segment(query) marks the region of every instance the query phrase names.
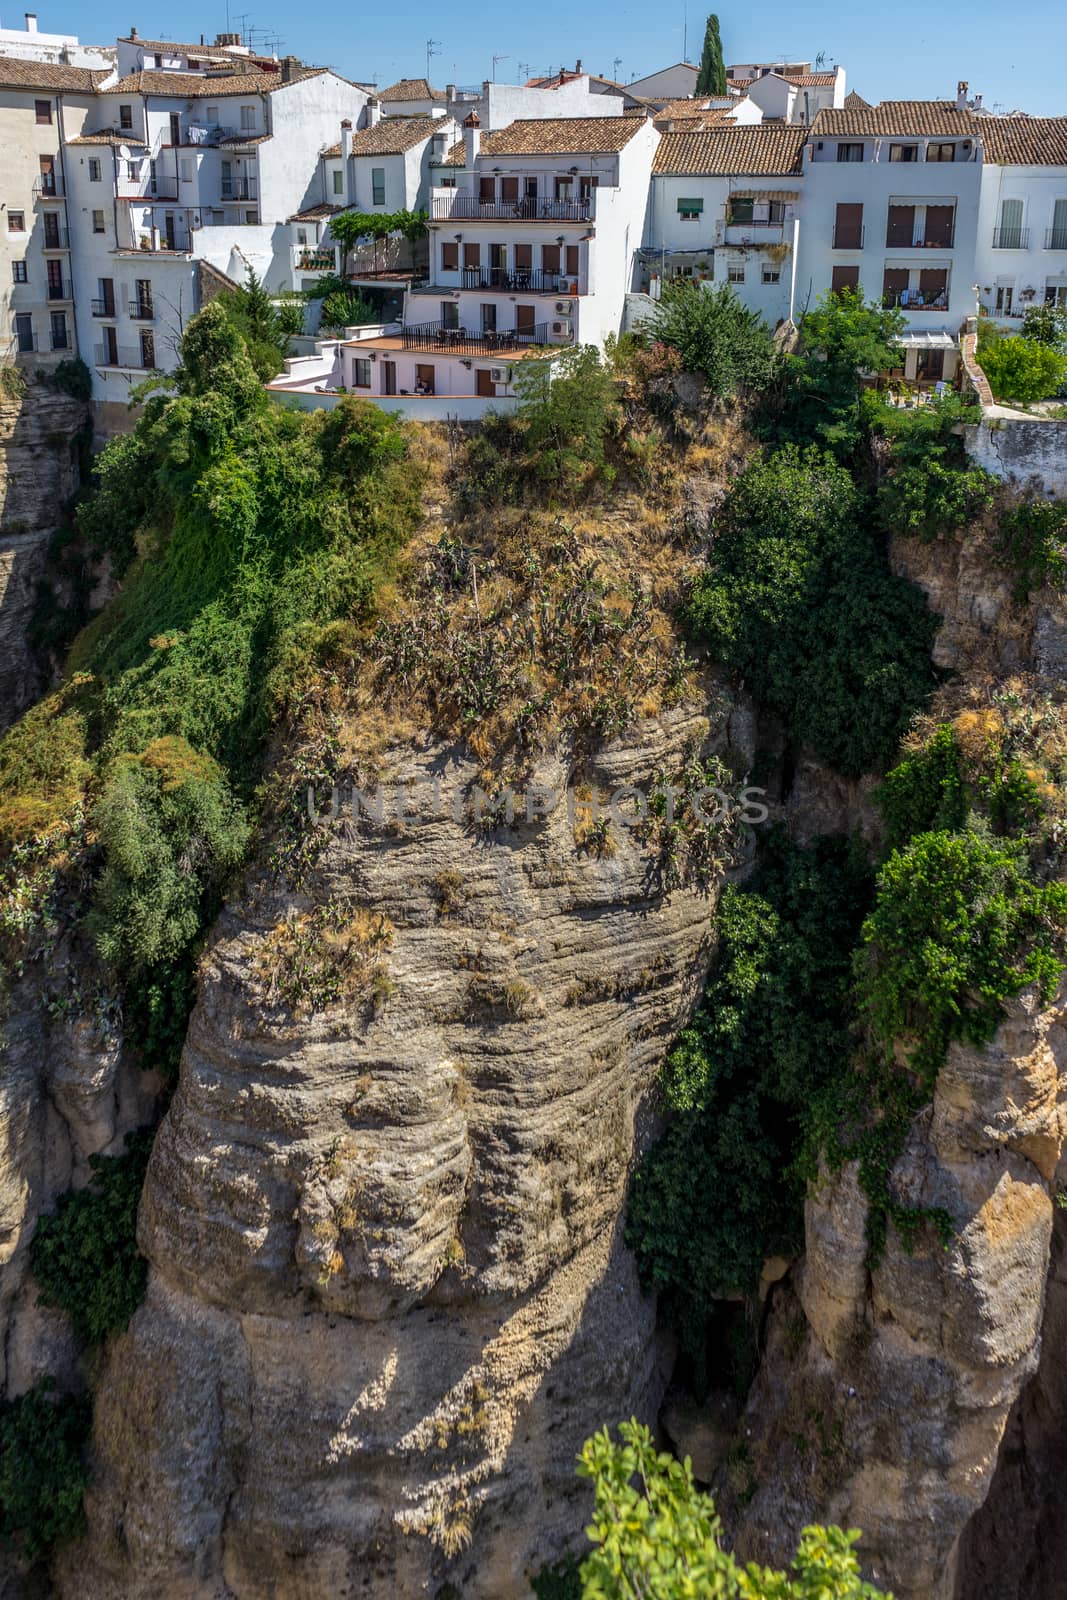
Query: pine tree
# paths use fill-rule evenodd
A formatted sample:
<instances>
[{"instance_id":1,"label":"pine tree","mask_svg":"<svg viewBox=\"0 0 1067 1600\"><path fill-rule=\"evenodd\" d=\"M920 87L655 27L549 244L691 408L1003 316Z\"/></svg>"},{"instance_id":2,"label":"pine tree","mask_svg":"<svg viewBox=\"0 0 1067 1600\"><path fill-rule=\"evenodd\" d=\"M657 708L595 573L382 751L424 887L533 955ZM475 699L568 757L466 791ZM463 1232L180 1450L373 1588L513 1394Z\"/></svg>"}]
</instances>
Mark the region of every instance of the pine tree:
<instances>
[{"instance_id":1,"label":"pine tree","mask_svg":"<svg viewBox=\"0 0 1067 1600\"><path fill-rule=\"evenodd\" d=\"M696 94L723 96L727 94L727 83L717 14L712 14L708 16L696 87Z\"/></svg>"}]
</instances>

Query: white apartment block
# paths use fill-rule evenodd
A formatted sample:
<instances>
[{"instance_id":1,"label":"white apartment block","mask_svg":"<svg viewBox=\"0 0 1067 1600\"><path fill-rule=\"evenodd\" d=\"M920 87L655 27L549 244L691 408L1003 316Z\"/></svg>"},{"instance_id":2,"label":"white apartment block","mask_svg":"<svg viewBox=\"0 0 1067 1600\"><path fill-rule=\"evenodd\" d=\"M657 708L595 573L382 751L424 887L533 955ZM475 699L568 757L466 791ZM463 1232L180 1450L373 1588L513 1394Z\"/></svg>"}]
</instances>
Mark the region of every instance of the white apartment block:
<instances>
[{"instance_id":1,"label":"white apartment block","mask_svg":"<svg viewBox=\"0 0 1067 1600\"><path fill-rule=\"evenodd\" d=\"M97 88L106 75L89 69L22 58L0 58L0 143L4 149L0 200L0 357L26 365L52 366L79 353L76 324L67 180L68 140L79 135L96 110Z\"/></svg>"},{"instance_id":2,"label":"white apartment block","mask_svg":"<svg viewBox=\"0 0 1067 1600\"><path fill-rule=\"evenodd\" d=\"M455 169L455 182L431 190L429 285L408 293L401 328L349 341L339 348L344 388L374 398L409 397L415 416L420 398L491 401L512 394L515 365L547 348L598 345L620 329L624 303L644 229L652 163L659 137L648 117L609 116L518 121L483 138L477 112L465 118L463 163Z\"/></svg>"},{"instance_id":3,"label":"white apartment block","mask_svg":"<svg viewBox=\"0 0 1067 1600\"><path fill-rule=\"evenodd\" d=\"M809 62L785 63L787 62L738 64L727 67L728 84L735 93L743 94L760 108L766 120L810 125L821 110L844 108L846 98L846 76L844 68L837 66L827 71L813 71Z\"/></svg>"},{"instance_id":4,"label":"white apartment block","mask_svg":"<svg viewBox=\"0 0 1067 1600\"><path fill-rule=\"evenodd\" d=\"M82 45L76 35L60 34L41 31L38 26L38 15L27 11L24 18L25 25L23 29L0 27L0 57L21 59L109 72L114 70L116 58L116 47Z\"/></svg>"},{"instance_id":5,"label":"white apartment block","mask_svg":"<svg viewBox=\"0 0 1067 1600\"><path fill-rule=\"evenodd\" d=\"M802 128L765 125L664 134L656 153L642 260L642 286L657 296L664 280L680 277L731 285L737 295L773 325L789 317L807 132Z\"/></svg>"},{"instance_id":6,"label":"white apartment block","mask_svg":"<svg viewBox=\"0 0 1067 1600\"><path fill-rule=\"evenodd\" d=\"M975 274L981 304L995 319L1009 323L1021 317L1029 305L1048 301L1067 306L1067 118L983 117L977 120L984 156L982 171Z\"/></svg>"}]
</instances>

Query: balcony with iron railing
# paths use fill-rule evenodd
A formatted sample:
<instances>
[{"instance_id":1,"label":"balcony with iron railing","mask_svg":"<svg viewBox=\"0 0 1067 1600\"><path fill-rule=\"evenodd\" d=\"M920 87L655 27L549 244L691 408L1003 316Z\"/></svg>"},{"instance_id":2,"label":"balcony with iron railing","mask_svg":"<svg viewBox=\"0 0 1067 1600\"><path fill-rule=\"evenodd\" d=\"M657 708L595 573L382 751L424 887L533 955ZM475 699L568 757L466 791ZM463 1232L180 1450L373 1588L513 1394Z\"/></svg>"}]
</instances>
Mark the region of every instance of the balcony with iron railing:
<instances>
[{"instance_id":1,"label":"balcony with iron railing","mask_svg":"<svg viewBox=\"0 0 1067 1600\"><path fill-rule=\"evenodd\" d=\"M253 178L233 178L228 181L224 179L221 182L221 200L226 201L243 201L256 200L258 196L258 181Z\"/></svg>"},{"instance_id":2,"label":"balcony with iron railing","mask_svg":"<svg viewBox=\"0 0 1067 1600\"><path fill-rule=\"evenodd\" d=\"M479 268L461 268L461 287L465 289L494 289L519 293L544 294L572 294L578 291L570 286L577 283L577 275L545 270L540 268Z\"/></svg>"},{"instance_id":3,"label":"balcony with iron railing","mask_svg":"<svg viewBox=\"0 0 1067 1600\"><path fill-rule=\"evenodd\" d=\"M131 369L144 369L141 352L125 347L115 347L114 352L106 345L96 345L94 352L94 365Z\"/></svg>"},{"instance_id":4,"label":"balcony with iron railing","mask_svg":"<svg viewBox=\"0 0 1067 1600\"><path fill-rule=\"evenodd\" d=\"M832 248L836 250L859 250L864 248L865 240L865 225L859 228L834 225L832 237Z\"/></svg>"},{"instance_id":5,"label":"balcony with iron railing","mask_svg":"<svg viewBox=\"0 0 1067 1600\"><path fill-rule=\"evenodd\" d=\"M406 326L402 331L402 346L404 350L419 351L466 356L500 356L549 343L549 324L538 324L526 329L499 330L476 333L457 327L448 327L438 322Z\"/></svg>"},{"instance_id":6,"label":"balcony with iron railing","mask_svg":"<svg viewBox=\"0 0 1067 1600\"><path fill-rule=\"evenodd\" d=\"M993 249L1012 250L1024 250L1029 248L1030 229L1022 227L994 228L992 245Z\"/></svg>"},{"instance_id":7,"label":"balcony with iron railing","mask_svg":"<svg viewBox=\"0 0 1067 1600\"><path fill-rule=\"evenodd\" d=\"M883 307L887 309L897 308L907 312L943 313L947 311L949 294L947 289L927 299L919 290L905 290L883 294L882 301Z\"/></svg>"},{"instance_id":8,"label":"balcony with iron railing","mask_svg":"<svg viewBox=\"0 0 1067 1600\"><path fill-rule=\"evenodd\" d=\"M432 195L432 220L436 221L587 222L595 218L595 191L578 199L558 199L529 196L514 201L482 200L474 194L450 190Z\"/></svg>"},{"instance_id":9,"label":"balcony with iron railing","mask_svg":"<svg viewBox=\"0 0 1067 1600\"><path fill-rule=\"evenodd\" d=\"M1048 250L1067 251L1067 226L1046 230L1044 247Z\"/></svg>"},{"instance_id":10,"label":"balcony with iron railing","mask_svg":"<svg viewBox=\"0 0 1067 1600\"><path fill-rule=\"evenodd\" d=\"M113 319L117 315L114 298L91 298L90 306L92 317Z\"/></svg>"},{"instance_id":11,"label":"balcony with iron railing","mask_svg":"<svg viewBox=\"0 0 1067 1600\"><path fill-rule=\"evenodd\" d=\"M69 350L73 348L73 340L69 330L65 327L62 331L52 329L50 340L51 351L58 351Z\"/></svg>"},{"instance_id":12,"label":"balcony with iron railing","mask_svg":"<svg viewBox=\"0 0 1067 1600\"><path fill-rule=\"evenodd\" d=\"M917 238L893 238L888 231L884 248L891 250L916 251L932 249L954 249L955 237L955 227L954 223L945 228L938 229L933 237L925 236Z\"/></svg>"},{"instance_id":13,"label":"balcony with iron railing","mask_svg":"<svg viewBox=\"0 0 1067 1600\"><path fill-rule=\"evenodd\" d=\"M70 281L62 278L57 281L50 281L47 285L46 293L48 301L66 301L72 299L72 294Z\"/></svg>"},{"instance_id":14,"label":"balcony with iron railing","mask_svg":"<svg viewBox=\"0 0 1067 1600\"><path fill-rule=\"evenodd\" d=\"M154 307L151 299L136 298L129 303L128 313L131 319L138 321L154 321Z\"/></svg>"},{"instance_id":15,"label":"balcony with iron railing","mask_svg":"<svg viewBox=\"0 0 1067 1600\"><path fill-rule=\"evenodd\" d=\"M33 181L32 192L35 200L40 199L48 200L64 198L64 183L59 173L52 173L42 173Z\"/></svg>"},{"instance_id":16,"label":"balcony with iron railing","mask_svg":"<svg viewBox=\"0 0 1067 1600\"><path fill-rule=\"evenodd\" d=\"M42 248L45 253L60 251L67 251L69 247L69 238L68 229L64 226L57 226L52 228L46 227L42 244ZM55 213L46 213L46 220L50 221L54 219Z\"/></svg>"}]
</instances>

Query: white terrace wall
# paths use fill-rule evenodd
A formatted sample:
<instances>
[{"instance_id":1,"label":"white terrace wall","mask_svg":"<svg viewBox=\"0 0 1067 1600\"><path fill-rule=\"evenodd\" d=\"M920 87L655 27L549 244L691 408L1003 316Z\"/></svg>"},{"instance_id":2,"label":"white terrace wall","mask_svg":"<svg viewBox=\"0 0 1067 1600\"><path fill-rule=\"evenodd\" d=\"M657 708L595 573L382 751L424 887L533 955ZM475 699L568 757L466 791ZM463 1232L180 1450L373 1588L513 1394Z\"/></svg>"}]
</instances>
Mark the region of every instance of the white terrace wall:
<instances>
[{"instance_id":1,"label":"white terrace wall","mask_svg":"<svg viewBox=\"0 0 1067 1600\"><path fill-rule=\"evenodd\" d=\"M1067 421L1031 420L985 417L980 424L970 424L963 427L965 446L970 457L979 465L1002 480L1047 496L1067 499Z\"/></svg>"}]
</instances>

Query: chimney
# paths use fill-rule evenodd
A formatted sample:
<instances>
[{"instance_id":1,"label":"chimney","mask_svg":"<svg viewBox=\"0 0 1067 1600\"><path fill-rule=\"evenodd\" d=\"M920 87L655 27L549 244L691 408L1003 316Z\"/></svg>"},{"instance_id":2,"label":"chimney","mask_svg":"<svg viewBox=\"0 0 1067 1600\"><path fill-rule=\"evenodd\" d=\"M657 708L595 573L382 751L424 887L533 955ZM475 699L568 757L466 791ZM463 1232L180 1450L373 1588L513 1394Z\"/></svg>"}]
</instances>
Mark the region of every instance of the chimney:
<instances>
[{"instance_id":1,"label":"chimney","mask_svg":"<svg viewBox=\"0 0 1067 1600\"><path fill-rule=\"evenodd\" d=\"M299 58L290 54L283 57L280 64L280 75L282 83L289 83L293 81L295 71L300 65Z\"/></svg>"},{"instance_id":2,"label":"chimney","mask_svg":"<svg viewBox=\"0 0 1067 1600\"><path fill-rule=\"evenodd\" d=\"M25 24L27 33L36 34L38 30L37 14L27 12L25 15Z\"/></svg>"},{"instance_id":3,"label":"chimney","mask_svg":"<svg viewBox=\"0 0 1067 1600\"><path fill-rule=\"evenodd\" d=\"M446 84L446 102L451 102L455 100L456 96L456 86L453 84Z\"/></svg>"},{"instance_id":4,"label":"chimney","mask_svg":"<svg viewBox=\"0 0 1067 1600\"><path fill-rule=\"evenodd\" d=\"M366 126L369 128L376 126L380 120L381 112L381 107L380 102L375 96L368 99L366 107Z\"/></svg>"},{"instance_id":5,"label":"chimney","mask_svg":"<svg viewBox=\"0 0 1067 1600\"><path fill-rule=\"evenodd\" d=\"M137 40L139 36L137 28L135 26L130 28L129 37L131 41Z\"/></svg>"},{"instance_id":6,"label":"chimney","mask_svg":"<svg viewBox=\"0 0 1067 1600\"><path fill-rule=\"evenodd\" d=\"M352 204L354 198L352 190L353 180L351 163L352 139L352 125L350 119L344 119L341 123L340 145L342 166L342 179L344 200L346 205Z\"/></svg>"},{"instance_id":7,"label":"chimney","mask_svg":"<svg viewBox=\"0 0 1067 1600\"><path fill-rule=\"evenodd\" d=\"M352 146L352 122L345 118L341 123L340 147L342 159L346 164L351 156Z\"/></svg>"},{"instance_id":8,"label":"chimney","mask_svg":"<svg viewBox=\"0 0 1067 1600\"><path fill-rule=\"evenodd\" d=\"M473 170L480 146L480 120L477 111L472 111L463 122L463 134L465 149L465 164L469 170Z\"/></svg>"},{"instance_id":9,"label":"chimney","mask_svg":"<svg viewBox=\"0 0 1067 1600\"><path fill-rule=\"evenodd\" d=\"M961 111L967 109L968 82L961 79L958 83L956 103L956 110Z\"/></svg>"},{"instance_id":10,"label":"chimney","mask_svg":"<svg viewBox=\"0 0 1067 1600\"><path fill-rule=\"evenodd\" d=\"M973 108L976 112L982 110L983 100L982 94L979 94L974 97Z\"/></svg>"},{"instance_id":11,"label":"chimney","mask_svg":"<svg viewBox=\"0 0 1067 1600\"><path fill-rule=\"evenodd\" d=\"M579 57L576 62L575 71L576 74L582 74L582 62Z\"/></svg>"}]
</instances>

